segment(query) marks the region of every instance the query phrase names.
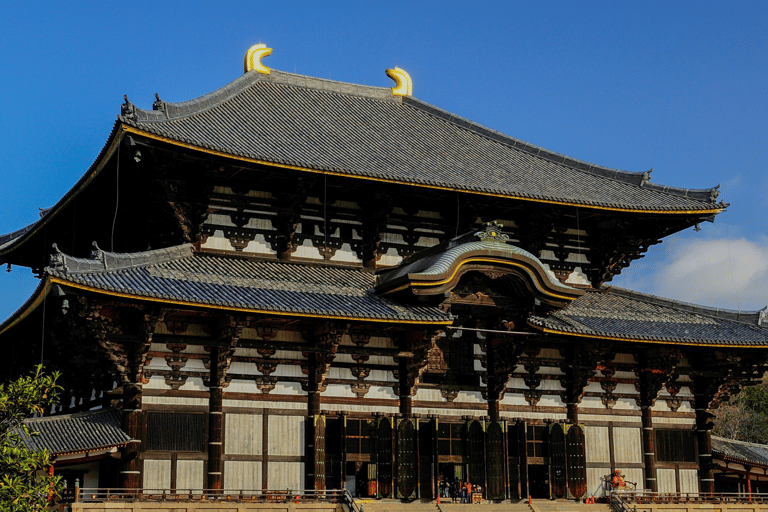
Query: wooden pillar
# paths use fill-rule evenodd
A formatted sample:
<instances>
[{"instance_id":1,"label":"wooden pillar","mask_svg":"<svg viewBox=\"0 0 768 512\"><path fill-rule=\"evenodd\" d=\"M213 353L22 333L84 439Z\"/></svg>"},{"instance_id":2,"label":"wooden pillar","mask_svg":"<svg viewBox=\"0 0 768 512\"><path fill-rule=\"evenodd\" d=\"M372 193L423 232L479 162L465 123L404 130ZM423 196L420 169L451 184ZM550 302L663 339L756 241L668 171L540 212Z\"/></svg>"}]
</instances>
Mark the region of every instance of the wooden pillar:
<instances>
[{"instance_id":1,"label":"wooden pillar","mask_svg":"<svg viewBox=\"0 0 768 512\"><path fill-rule=\"evenodd\" d=\"M217 491L223 490L223 414L222 410L223 398L223 391L219 374L220 369L217 363L219 356L220 347L211 347L211 359L209 393L208 471L206 488Z\"/></svg>"},{"instance_id":2,"label":"wooden pillar","mask_svg":"<svg viewBox=\"0 0 768 512\"><path fill-rule=\"evenodd\" d=\"M500 422L500 405L498 399L488 399L488 415L491 422Z\"/></svg>"},{"instance_id":3,"label":"wooden pillar","mask_svg":"<svg viewBox=\"0 0 768 512\"><path fill-rule=\"evenodd\" d=\"M696 423L699 459L699 470L700 492L704 494L710 494L714 493L714 467L712 453L711 430L713 427L712 419L714 415L708 412L706 408L701 408L697 405L696 412Z\"/></svg>"},{"instance_id":4,"label":"wooden pillar","mask_svg":"<svg viewBox=\"0 0 768 512\"><path fill-rule=\"evenodd\" d=\"M123 429L132 440L123 448L120 474L121 486L125 489L141 489L143 484L141 476L141 462L139 458L142 409L142 385L138 383L126 383L123 387L123 406L122 417Z\"/></svg>"},{"instance_id":5,"label":"wooden pillar","mask_svg":"<svg viewBox=\"0 0 768 512\"><path fill-rule=\"evenodd\" d=\"M575 424L579 424L578 409L578 403L570 401L566 403L566 409L567 419L568 423Z\"/></svg>"},{"instance_id":6,"label":"wooden pillar","mask_svg":"<svg viewBox=\"0 0 768 512\"><path fill-rule=\"evenodd\" d=\"M650 405L643 405L641 409L642 433L642 439L644 456L645 470L645 488L654 492L658 492L654 434L652 422L652 409Z\"/></svg>"},{"instance_id":7,"label":"wooden pillar","mask_svg":"<svg viewBox=\"0 0 768 512\"><path fill-rule=\"evenodd\" d=\"M752 502L752 490L750 474L751 468L750 466L745 466L745 468L746 474L745 472L746 486L747 496L750 502L751 500Z\"/></svg>"}]
</instances>

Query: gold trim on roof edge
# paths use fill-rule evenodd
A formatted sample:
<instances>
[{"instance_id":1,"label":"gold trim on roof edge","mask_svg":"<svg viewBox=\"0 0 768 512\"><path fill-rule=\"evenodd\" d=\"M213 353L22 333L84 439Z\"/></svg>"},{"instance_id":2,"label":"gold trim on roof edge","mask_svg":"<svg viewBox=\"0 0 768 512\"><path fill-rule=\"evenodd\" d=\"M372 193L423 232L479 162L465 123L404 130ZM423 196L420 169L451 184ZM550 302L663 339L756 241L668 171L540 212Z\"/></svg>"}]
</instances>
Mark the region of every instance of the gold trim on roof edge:
<instances>
[{"instance_id":1,"label":"gold trim on roof edge","mask_svg":"<svg viewBox=\"0 0 768 512\"><path fill-rule=\"evenodd\" d=\"M456 267L450 276L439 281L417 282L411 282L407 287L411 286L418 287L433 287L440 286L449 282L454 279L457 274L464 265L471 263L481 262L515 266L522 269L532 278L540 292L545 295L571 301L577 300L578 296L583 295L583 291L579 289L574 289L574 296L563 295L545 290L543 285L540 281L538 276L523 264L513 261L497 258L492 258L470 257L460 262Z\"/></svg>"},{"instance_id":2,"label":"gold trim on roof edge","mask_svg":"<svg viewBox=\"0 0 768 512\"><path fill-rule=\"evenodd\" d=\"M588 338L630 342L652 344L680 345L691 346L709 347L714 348L743 348L764 349L768 348L768 346L745 345L737 344L729 344L707 343L680 341L650 340L627 337L580 333L576 333L556 330L535 325L530 322L526 322L529 326L547 334L555 334L565 336L570 336L584 338Z\"/></svg>"},{"instance_id":3,"label":"gold trim on roof edge","mask_svg":"<svg viewBox=\"0 0 768 512\"><path fill-rule=\"evenodd\" d=\"M332 171L327 171L286 164L271 162L254 158L235 155L221 151L213 150L178 141L170 138L154 134L128 125L122 125L123 129L128 132L177 146L213 155L256 164L320 174L388 183L454 192L458 191L470 194L548 204L579 207L586 209L609 211L655 214L692 215L718 214L723 212L725 208L718 208L703 210L650 210L592 205L553 200L531 198L520 196L453 188L445 186L423 184L405 181L350 174Z\"/></svg>"},{"instance_id":4,"label":"gold trim on roof edge","mask_svg":"<svg viewBox=\"0 0 768 512\"><path fill-rule=\"evenodd\" d=\"M150 297L106 290L80 284L54 277L49 277L50 284L58 284L77 289L115 297L126 298L136 300L179 305L198 308L222 310L278 316L287 316L307 318L324 318L338 320L344 320L381 323L395 323L411 325L451 325L454 320L417 320L362 318L353 316L333 315L325 315L276 311L225 306L176 300L171 300L155 297Z\"/></svg>"}]
</instances>

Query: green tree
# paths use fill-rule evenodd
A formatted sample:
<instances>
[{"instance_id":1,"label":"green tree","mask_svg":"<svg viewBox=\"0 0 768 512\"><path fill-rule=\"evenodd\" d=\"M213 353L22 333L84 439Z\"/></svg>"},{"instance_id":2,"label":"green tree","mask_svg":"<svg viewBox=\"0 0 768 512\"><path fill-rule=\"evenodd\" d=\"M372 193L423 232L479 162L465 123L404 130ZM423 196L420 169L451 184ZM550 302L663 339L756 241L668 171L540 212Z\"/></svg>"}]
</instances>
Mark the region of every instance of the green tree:
<instances>
[{"instance_id":1,"label":"green tree","mask_svg":"<svg viewBox=\"0 0 768 512\"><path fill-rule=\"evenodd\" d=\"M743 388L740 393L733 397L728 403L721 406L715 411L717 416L715 422L714 434L725 438L763 444L768 444L768 383L763 383Z\"/></svg>"},{"instance_id":2,"label":"green tree","mask_svg":"<svg viewBox=\"0 0 768 512\"><path fill-rule=\"evenodd\" d=\"M24 443L24 439L38 434L29 430L24 420L35 413L40 414L58 402L62 387L56 384L59 373L46 374L41 366L38 366L28 375L6 384L0 384L0 510L25 512L40 511L47 509L49 494L57 499L61 490L61 477L49 475L48 471L52 464L50 453L46 450L40 451L29 451Z\"/></svg>"}]
</instances>

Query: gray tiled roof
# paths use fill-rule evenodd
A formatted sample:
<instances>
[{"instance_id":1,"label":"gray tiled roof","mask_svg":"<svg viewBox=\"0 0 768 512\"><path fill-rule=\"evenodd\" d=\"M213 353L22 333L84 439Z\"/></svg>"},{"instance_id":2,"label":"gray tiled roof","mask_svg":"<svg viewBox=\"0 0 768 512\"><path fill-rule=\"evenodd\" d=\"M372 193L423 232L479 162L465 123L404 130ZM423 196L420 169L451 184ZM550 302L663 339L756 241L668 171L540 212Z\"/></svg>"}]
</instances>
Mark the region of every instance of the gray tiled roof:
<instances>
[{"instance_id":1,"label":"gray tiled roof","mask_svg":"<svg viewBox=\"0 0 768 512\"><path fill-rule=\"evenodd\" d=\"M727 206L717 202L715 189L695 190L661 186L649 182L642 174L607 168L569 158L520 141L484 127L411 97L393 97L387 88L375 88L311 78L273 70L269 76L250 71L221 89L192 101L175 104L159 102L160 110L141 110L128 103L122 122L150 133L195 146L267 162L310 169L538 200L555 200L576 204L644 210L710 210Z\"/></svg>"},{"instance_id":2,"label":"gray tiled roof","mask_svg":"<svg viewBox=\"0 0 768 512\"><path fill-rule=\"evenodd\" d=\"M112 408L94 411L90 411L66 415L29 419L24 421L34 433L38 431L40 435L26 438L24 442L28 449L37 450L46 449L53 454L63 454L75 452L93 451L99 449L121 446L131 441L131 437L121 430L121 419L120 412Z\"/></svg>"},{"instance_id":3,"label":"gray tiled roof","mask_svg":"<svg viewBox=\"0 0 768 512\"><path fill-rule=\"evenodd\" d=\"M451 317L435 307L407 306L379 296L372 292L374 274L364 269L248 259L241 257L230 257L193 252L191 244L177 247L142 253L122 255L97 251L94 259L74 258L58 253L51 258L51 266L46 269L49 275L77 284L103 290L188 303L304 315L332 316L365 320L389 320L407 322L449 322Z\"/></svg>"},{"instance_id":4,"label":"gray tiled roof","mask_svg":"<svg viewBox=\"0 0 768 512\"><path fill-rule=\"evenodd\" d=\"M755 463L768 467L768 445L759 444L727 439L712 435L712 448L715 456L720 455L746 462Z\"/></svg>"},{"instance_id":5,"label":"gray tiled roof","mask_svg":"<svg viewBox=\"0 0 768 512\"><path fill-rule=\"evenodd\" d=\"M768 346L768 324L763 311L745 313L707 308L612 287L599 291L590 291L563 309L546 317L531 316L528 321L532 326L569 334L652 341L658 341L681 344L706 344L728 346Z\"/></svg>"}]
</instances>

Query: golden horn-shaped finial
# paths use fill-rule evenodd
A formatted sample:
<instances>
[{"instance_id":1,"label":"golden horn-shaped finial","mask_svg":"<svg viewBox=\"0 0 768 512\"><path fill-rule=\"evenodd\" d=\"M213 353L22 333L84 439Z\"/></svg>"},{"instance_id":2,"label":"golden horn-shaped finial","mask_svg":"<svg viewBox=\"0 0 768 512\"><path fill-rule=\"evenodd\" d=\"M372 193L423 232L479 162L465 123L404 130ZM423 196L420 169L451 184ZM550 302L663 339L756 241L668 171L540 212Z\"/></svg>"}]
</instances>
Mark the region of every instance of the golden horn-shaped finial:
<instances>
[{"instance_id":1,"label":"golden horn-shaped finial","mask_svg":"<svg viewBox=\"0 0 768 512\"><path fill-rule=\"evenodd\" d=\"M407 95L412 97L413 91L412 80L408 73L396 66L394 69L386 69L386 74L395 81L396 85L392 90L393 95L403 96Z\"/></svg>"},{"instance_id":2,"label":"golden horn-shaped finial","mask_svg":"<svg viewBox=\"0 0 768 512\"><path fill-rule=\"evenodd\" d=\"M260 73L265 74L270 74L270 69L261 63L261 59L271 54L273 49L267 48L265 44L258 44L251 47L246 53L244 61L244 72L248 72L252 70L255 70Z\"/></svg>"}]
</instances>

